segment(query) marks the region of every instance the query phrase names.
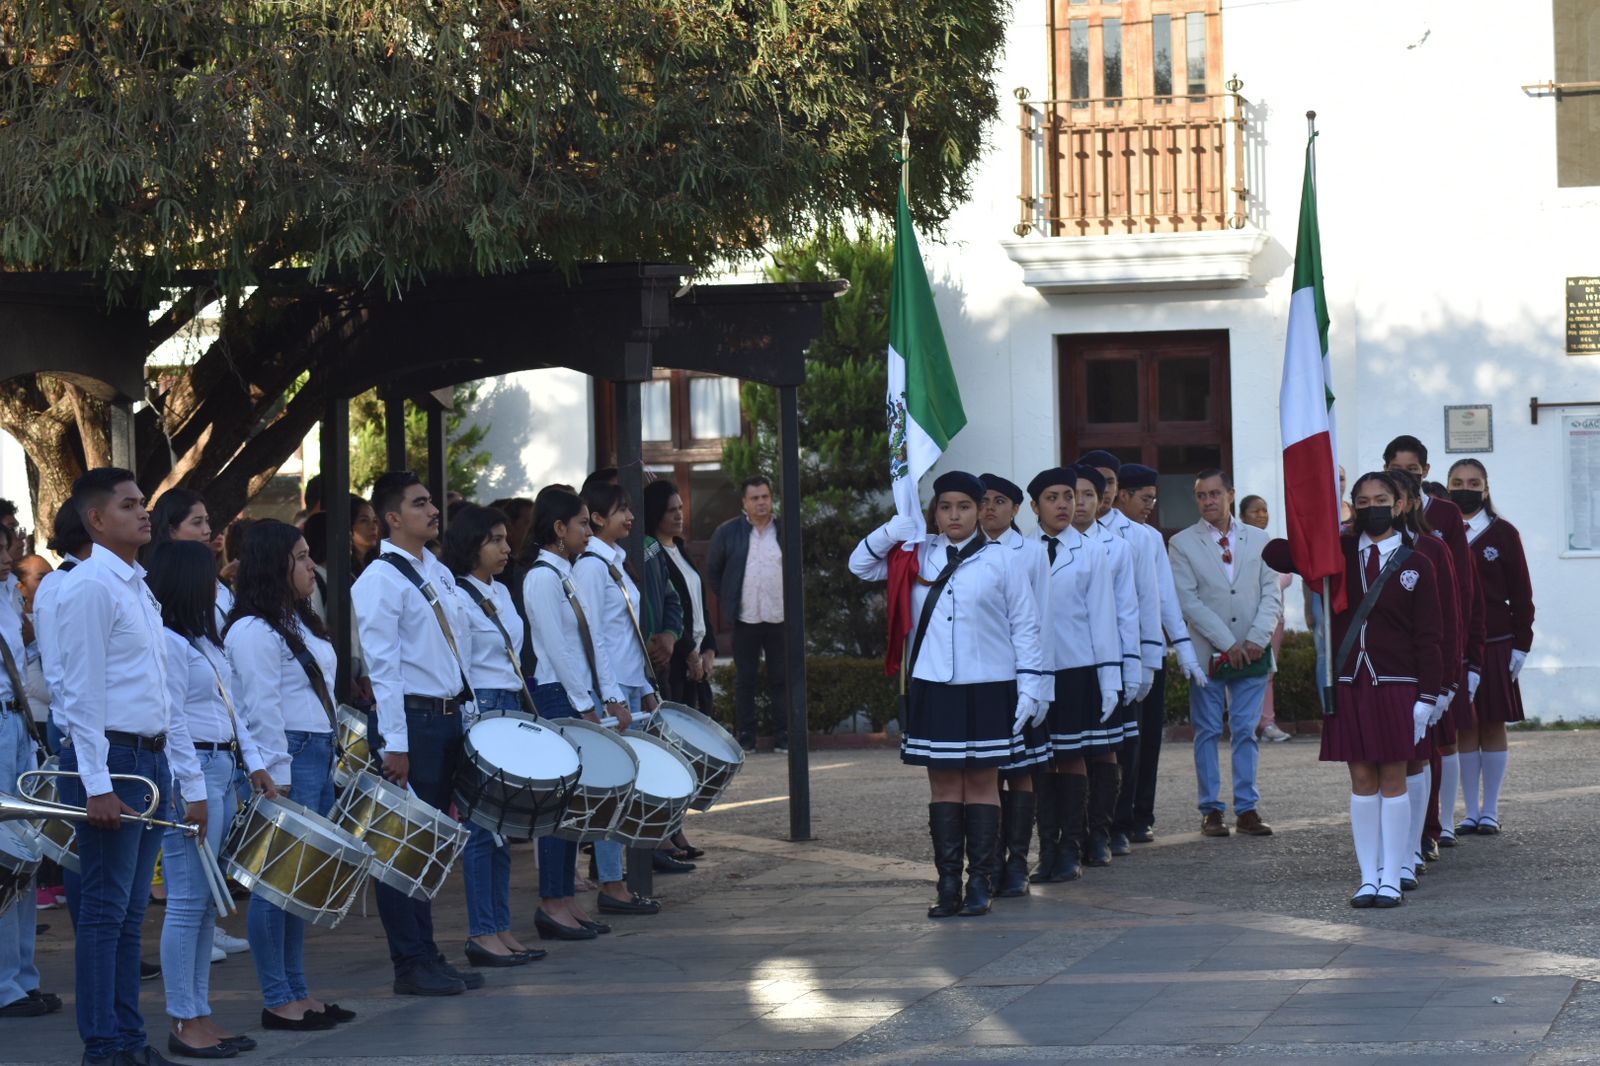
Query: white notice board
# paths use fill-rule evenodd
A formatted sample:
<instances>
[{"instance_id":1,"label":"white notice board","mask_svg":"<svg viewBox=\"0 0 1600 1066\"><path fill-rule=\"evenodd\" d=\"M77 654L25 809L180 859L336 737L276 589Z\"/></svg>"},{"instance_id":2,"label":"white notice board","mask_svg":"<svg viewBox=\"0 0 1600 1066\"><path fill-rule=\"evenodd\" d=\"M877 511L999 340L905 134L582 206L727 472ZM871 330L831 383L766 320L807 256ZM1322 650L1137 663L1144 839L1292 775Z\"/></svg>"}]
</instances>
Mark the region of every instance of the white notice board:
<instances>
[{"instance_id":1,"label":"white notice board","mask_svg":"<svg viewBox=\"0 0 1600 1066\"><path fill-rule=\"evenodd\" d=\"M1561 423L1567 492L1565 539L1562 553L1563 557L1600 557L1600 414L1563 414Z\"/></svg>"}]
</instances>

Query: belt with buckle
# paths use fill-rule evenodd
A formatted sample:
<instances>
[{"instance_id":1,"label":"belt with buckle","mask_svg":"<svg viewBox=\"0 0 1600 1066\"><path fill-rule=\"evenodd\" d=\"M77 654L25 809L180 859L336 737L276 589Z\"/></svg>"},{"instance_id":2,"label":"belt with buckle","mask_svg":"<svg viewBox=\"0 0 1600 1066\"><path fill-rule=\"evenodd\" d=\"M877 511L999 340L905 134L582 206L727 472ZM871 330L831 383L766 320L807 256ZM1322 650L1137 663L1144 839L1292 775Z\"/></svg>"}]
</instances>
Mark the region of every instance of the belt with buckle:
<instances>
[{"instance_id":1,"label":"belt with buckle","mask_svg":"<svg viewBox=\"0 0 1600 1066\"><path fill-rule=\"evenodd\" d=\"M231 751L236 749L236 741L215 742L193 741L193 747L198 751Z\"/></svg>"},{"instance_id":2,"label":"belt with buckle","mask_svg":"<svg viewBox=\"0 0 1600 1066\"><path fill-rule=\"evenodd\" d=\"M456 698L447 698L429 697L409 694L404 697L404 710L408 713L429 713L449 716L458 714L462 701Z\"/></svg>"},{"instance_id":3,"label":"belt with buckle","mask_svg":"<svg viewBox=\"0 0 1600 1066\"><path fill-rule=\"evenodd\" d=\"M119 731L107 730L105 736L109 744L130 747L134 749L158 753L164 751L167 739L165 733L152 736L147 736Z\"/></svg>"}]
</instances>

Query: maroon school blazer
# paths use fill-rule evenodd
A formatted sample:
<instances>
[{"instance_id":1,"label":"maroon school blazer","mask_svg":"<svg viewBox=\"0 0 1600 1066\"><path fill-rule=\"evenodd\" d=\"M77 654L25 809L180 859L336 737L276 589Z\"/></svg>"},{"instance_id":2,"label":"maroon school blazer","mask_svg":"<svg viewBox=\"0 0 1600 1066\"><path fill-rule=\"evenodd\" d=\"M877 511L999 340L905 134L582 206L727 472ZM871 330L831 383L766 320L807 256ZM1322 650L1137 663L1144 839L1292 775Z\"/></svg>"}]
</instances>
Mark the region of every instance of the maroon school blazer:
<instances>
[{"instance_id":1,"label":"maroon school blazer","mask_svg":"<svg viewBox=\"0 0 1600 1066\"><path fill-rule=\"evenodd\" d=\"M1465 634L1458 599L1458 583L1455 579L1454 567L1448 547L1441 538L1428 535L1417 537L1414 547L1430 561L1436 574L1443 638L1441 654L1442 686L1448 690L1460 680Z\"/></svg>"},{"instance_id":2,"label":"maroon school blazer","mask_svg":"<svg viewBox=\"0 0 1600 1066\"><path fill-rule=\"evenodd\" d=\"M1462 618L1464 646L1463 656L1468 667L1476 672L1481 668L1485 633L1485 608L1476 566L1472 565L1465 523L1457 506L1450 500L1425 497L1424 510L1429 524L1447 547L1452 561L1457 593L1457 603Z\"/></svg>"},{"instance_id":3,"label":"maroon school blazer","mask_svg":"<svg viewBox=\"0 0 1600 1066\"><path fill-rule=\"evenodd\" d=\"M1513 648L1526 652L1531 648L1535 610L1526 558L1519 534L1515 527L1503 518L1493 518L1488 526L1470 545L1485 603L1486 639L1489 643L1511 639Z\"/></svg>"}]
</instances>

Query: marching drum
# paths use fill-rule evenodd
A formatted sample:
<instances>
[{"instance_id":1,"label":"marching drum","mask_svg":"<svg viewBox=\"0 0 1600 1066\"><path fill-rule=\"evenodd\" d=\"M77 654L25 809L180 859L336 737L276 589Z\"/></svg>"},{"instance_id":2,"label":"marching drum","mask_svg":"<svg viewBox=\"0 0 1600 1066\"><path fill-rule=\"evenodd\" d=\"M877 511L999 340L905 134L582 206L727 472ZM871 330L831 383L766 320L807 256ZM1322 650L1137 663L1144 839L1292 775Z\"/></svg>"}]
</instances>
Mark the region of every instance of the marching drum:
<instances>
[{"instance_id":1,"label":"marching drum","mask_svg":"<svg viewBox=\"0 0 1600 1066\"><path fill-rule=\"evenodd\" d=\"M638 772L632 793L623 807L621 817L608 838L631 846L654 847L680 829L696 789L696 775L688 761L672 746L654 736L629 733L621 737L632 749L638 761Z\"/></svg>"},{"instance_id":2,"label":"marching drum","mask_svg":"<svg viewBox=\"0 0 1600 1066\"><path fill-rule=\"evenodd\" d=\"M33 891L33 878L40 864L40 854L36 846L37 836L25 827L12 825L8 822L0 822L0 915L4 914L22 893Z\"/></svg>"},{"instance_id":3,"label":"marching drum","mask_svg":"<svg viewBox=\"0 0 1600 1066\"><path fill-rule=\"evenodd\" d=\"M365 714L345 704L339 704L336 715L336 749L338 753L333 772L334 783L341 789L348 787L352 779L364 771L381 777L381 766L371 751L367 733L367 718Z\"/></svg>"},{"instance_id":4,"label":"marching drum","mask_svg":"<svg viewBox=\"0 0 1600 1066\"><path fill-rule=\"evenodd\" d=\"M342 794L329 817L335 824L372 849L375 855L370 872L374 879L414 899L431 900L442 886L468 838L467 829L409 791L364 771L356 775Z\"/></svg>"},{"instance_id":5,"label":"marching drum","mask_svg":"<svg viewBox=\"0 0 1600 1066\"><path fill-rule=\"evenodd\" d=\"M646 730L674 747L688 761L696 776L696 791L688 806L699 811L708 811L719 800L743 765L744 755L741 747L730 733L714 720L699 711L677 702L663 701L651 717Z\"/></svg>"},{"instance_id":6,"label":"marching drum","mask_svg":"<svg viewBox=\"0 0 1600 1066\"><path fill-rule=\"evenodd\" d=\"M580 842L602 839L615 827L634 788L640 762L631 747L617 731L579 718L547 720L551 726L578 750L581 764L579 780L554 835L564 839Z\"/></svg>"},{"instance_id":7,"label":"marching drum","mask_svg":"<svg viewBox=\"0 0 1600 1066\"><path fill-rule=\"evenodd\" d=\"M473 823L509 839L524 840L551 834L562 817L581 773L578 749L551 726L523 711L507 711L480 718L467 733L454 787L455 807Z\"/></svg>"},{"instance_id":8,"label":"marching drum","mask_svg":"<svg viewBox=\"0 0 1600 1066\"><path fill-rule=\"evenodd\" d=\"M258 793L233 821L223 852L223 866L232 877L273 905L312 924L333 928L345 917L373 862L374 850L327 819L282 796L271 799Z\"/></svg>"},{"instance_id":9,"label":"marching drum","mask_svg":"<svg viewBox=\"0 0 1600 1066\"><path fill-rule=\"evenodd\" d=\"M56 818L31 820L25 823L29 828L26 834L33 849L38 851L43 857L74 873L79 872L80 866L75 849L75 826L72 821ZM46 775L59 769L59 757L51 756L41 766L41 774L28 779L25 787L20 790L24 799L44 803L59 804L60 799L55 778Z\"/></svg>"}]
</instances>

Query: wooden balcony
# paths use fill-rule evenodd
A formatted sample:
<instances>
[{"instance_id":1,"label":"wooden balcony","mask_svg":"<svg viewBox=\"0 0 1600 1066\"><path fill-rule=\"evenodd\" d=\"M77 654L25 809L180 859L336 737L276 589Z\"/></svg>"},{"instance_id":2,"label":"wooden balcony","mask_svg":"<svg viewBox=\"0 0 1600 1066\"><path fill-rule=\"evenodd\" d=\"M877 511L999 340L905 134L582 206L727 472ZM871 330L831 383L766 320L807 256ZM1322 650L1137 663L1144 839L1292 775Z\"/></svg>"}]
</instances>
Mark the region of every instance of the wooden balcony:
<instances>
[{"instance_id":1,"label":"wooden balcony","mask_svg":"<svg viewBox=\"0 0 1600 1066\"><path fill-rule=\"evenodd\" d=\"M1198 232L1245 228L1254 213L1248 178L1260 172L1259 144L1253 133L1252 108L1236 90L1242 86L1235 78L1225 94L1066 100L1030 100L1025 89L1016 90L1021 110L1021 217L1014 231L1020 236L1068 237Z\"/></svg>"}]
</instances>

